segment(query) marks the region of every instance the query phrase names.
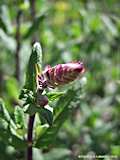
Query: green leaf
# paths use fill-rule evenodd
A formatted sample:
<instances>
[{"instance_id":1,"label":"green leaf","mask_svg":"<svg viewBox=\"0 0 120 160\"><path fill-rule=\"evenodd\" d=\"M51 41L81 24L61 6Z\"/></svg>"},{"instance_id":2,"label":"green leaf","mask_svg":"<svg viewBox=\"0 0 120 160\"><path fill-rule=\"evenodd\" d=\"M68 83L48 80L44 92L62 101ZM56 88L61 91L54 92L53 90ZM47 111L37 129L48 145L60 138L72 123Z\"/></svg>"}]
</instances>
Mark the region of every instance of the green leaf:
<instances>
[{"instance_id":1,"label":"green leaf","mask_svg":"<svg viewBox=\"0 0 120 160\"><path fill-rule=\"evenodd\" d=\"M25 149L26 144L25 140L22 139L18 137L16 130L16 126L14 122L10 116L8 112L5 107L4 102L3 103L2 99L0 99L0 123L1 121L2 125L0 125L0 138L1 136L4 140L4 142L13 146L16 148L22 149L24 147Z\"/></svg>"},{"instance_id":2,"label":"green leaf","mask_svg":"<svg viewBox=\"0 0 120 160\"><path fill-rule=\"evenodd\" d=\"M24 89L26 89L30 91L34 91L32 92L35 93L37 88L37 75L41 72L42 66L42 50L40 45L37 41L33 46L31 55L28 63L26 75L26 79Z\"/></svg>"},{"instance_id":3,"label":"green leaf","mask_svg":"<svg viewBox=\"0 0 120 160\"><path fill-rule=\"evenodd\" d=\"M33 104L31 104L29 105L24 108L24 112L29 114L30 115L36 114L35 113L39 110L37 108L39 107L37 107Z\"/></svg>"},{"instance_id":4,"label":"green leaf","mask_svg":"<svg viewBox=\"0 0 120 160\"><path fill-rule=\"evenodd\" d=\"M43 124L47 123L51 126L53 122L53 113L51 109L49 108L51 107L45 107L47 108L42 107L44 108L40 108L39 111L39 115L41 122L41 124Z\"/></svg>"},{"instance_id":5,"label":"green leaf","mask_svg":"<svg viewBox=\"0 0 120 160\"><path fill-rule=\"evenodd\" d=\"M56 136L58 131L59 131L59 129L67 118L68 118L69 115L72 110L70 106L71 101L73 101L76 96L76 91L75 91L71 89L72 90L68 90L66 94L57 101L59 102L57 102L54 114L54 117L52 126L51 126L43 132L44 133L40 135L36 142L35 147L43 147L43 148L47 147L54 142Z\"/></svg>"},{"instance_id":6,"label":"green leaf","mask_svg":"<svg viewBox=\"0 0 120 160\"><path fill-rule=\"evenodd\" d=\"M19 129L24 129L25 128L25 124L24 119L25 118L24 115L23 109L18 106L15 107L14 117L15 115L15 120L16 124Z\"/></svg>"},{"instance_id":7,"label":"green leaf","mask_svg":"<svg viewBox=\"0 0 120 160\"><path fill-rule=\"evenodd\" d=\"M34 99L33 92L31 91L26 89L22 89L20 95L19 94L19 99L22 99L25 103L22 105L25 106L29 104L33 103L35 98Z\"/></svg>"},{"instance_id":8,"label":"green leaf","mask_svg":"<svg viewBox=\"0 0 120 160\"><path fill-rule=\"evenodd\" d=\"M6 145L11 145L18 149L22 149L26 147L27 146L25 140L21 139L12 133L9 127L5 128L1 128L1 125L0 128L0 139L1 137L4 141L4 143L8 144Z\"/></svg>"},{"instance_id":9,"label":"green leaf","mask_svg":"<svg viewBox=\"0 0 120 160\"><path fill-rule=\"evenodd\" d=\"M4 141L7 145L9 142L9 140L10 134L8 130L8 123L4 120L1 118L0 119L0 139L4 139Z\"/></svg>"},{"instance_id":10,"label":"green leaf","mask_svg":"<svg viewBox=\"0 0 120 160\"><path fill-rule=\"evenodd\" d=\"M2 99L0 99L0 118L4 120L9 124L10 124L13 130L14 128L15 130L16 126L14 122L10 116L9 113L6 108Z\"/></svg>"},{"instance_id":11,"label":"green leaf","mask_svg":"<svg viewBox=\"0 0 120 160\"><path fill-rule=\"evenodd\" d=\"M16 148L17 149L22 149L22 150L26 148L27 146L27 144L25 140L21 139L14 135L12 135L11 138L10 144Z\"/></svg>"},{"instance_id":12,"label":"green leaf","mask_svg":"<svg viewBox=\"0 0 120 160\"><path fill-rule=\"evenodd\" d=\"M25 112L31 115L36 114L34 113L39 113L40 121L41 119L41 124L49 123L47 124L52 125L53 119L53 108L47 105L44 107L42 107L38 106L40 107L33 105L35 104L30 104L26 110Z\"/></svg>"},{"instance_id":13,"label":"green leaf","mask_svg":"<svg viewBox=\"0 0 120 160\"><path fill-rule=\"evenodd\" d=\"M48 97L49 101L53 101L59 98L65 94L65 92L49 92L45 95Z\"/></svg>"},{"instance_id":14,"label":"green leaf","mask_svg":"<svg viewBox=\"0 0 120 160\"><path fill-rule=\"evenodd\" d=\"M0 99L0 117L8 122L10 122L11 118L6 108L2 99Z\"/></svg>"}]
</instances>

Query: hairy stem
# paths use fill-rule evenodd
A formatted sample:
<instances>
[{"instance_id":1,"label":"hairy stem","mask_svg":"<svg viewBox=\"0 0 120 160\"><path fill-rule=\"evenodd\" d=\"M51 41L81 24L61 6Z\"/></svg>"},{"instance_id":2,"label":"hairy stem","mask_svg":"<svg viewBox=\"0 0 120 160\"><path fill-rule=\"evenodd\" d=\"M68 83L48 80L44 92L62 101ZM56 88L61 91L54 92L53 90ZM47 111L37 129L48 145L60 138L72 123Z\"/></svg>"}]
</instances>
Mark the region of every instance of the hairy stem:
<instances>
[{"instance_id":1,"label":"hairy stem","mask_svg":"<svg viewBox=\"0 0 120 160\"><path fill-rule=\"evenodd\" d=\"M27 153L27 160L32 160L33 154L32 148L33 142L33 128L34 124L35 114L29 117L28 126L28 133L27 140L28 144ZM31 19L32 23L34 24L36 13L35 8L35 4L36 0L29 0L30 5ZM32 36L31 44L32 44L36 41L36 37L35 32Z\"/></svg>"},{"instance_id":2,"label":"hairy stem","mask_svg":"<svg viewBox=\"0 0 120 160\"><path fill-rule=\"evenodd\" d=\"M33 140L33 128L34 124L35 114L31 116L29 116L28 125L28 130L27 141L28 145L27 152L27 160L32 160L32 156L33 154L32 150Z\"/></svg>"}]
</instances>

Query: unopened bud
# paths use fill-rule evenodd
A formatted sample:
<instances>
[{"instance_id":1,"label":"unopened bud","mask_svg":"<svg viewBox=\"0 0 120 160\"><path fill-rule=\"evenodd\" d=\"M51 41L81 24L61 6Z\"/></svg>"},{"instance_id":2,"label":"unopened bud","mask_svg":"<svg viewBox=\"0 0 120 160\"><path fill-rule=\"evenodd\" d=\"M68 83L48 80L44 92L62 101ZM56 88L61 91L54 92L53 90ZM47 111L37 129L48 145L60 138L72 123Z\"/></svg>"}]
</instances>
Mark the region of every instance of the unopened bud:
<instances>
[{"instance_id":1,"label":"unopened bud","mask_svg":"<svg viewBox=\"0 0 120 160\"><path fill-rule=\"evenodd\" d=\"M37 95L37 104L43 107L48 104L48 100L47 96L43 95L39 95L38 97Z\"/></svg>"},{"instance_id":2,"label":"unopened bud","mask_svg":"<svg viewBox=\"0 0 120 160\"><path fill-rule=\"evenodd\" d=\"M43 88L47 87L54 88L58 86L67 84L75 80L76 79L85 72L85 70L84 66L82 62L78 61L79 62L72 62L64 64L59 64L54 67L49 66L43 71L41 75L38 76L39 85L43 87Z\"/></svg>"}]
</instances>

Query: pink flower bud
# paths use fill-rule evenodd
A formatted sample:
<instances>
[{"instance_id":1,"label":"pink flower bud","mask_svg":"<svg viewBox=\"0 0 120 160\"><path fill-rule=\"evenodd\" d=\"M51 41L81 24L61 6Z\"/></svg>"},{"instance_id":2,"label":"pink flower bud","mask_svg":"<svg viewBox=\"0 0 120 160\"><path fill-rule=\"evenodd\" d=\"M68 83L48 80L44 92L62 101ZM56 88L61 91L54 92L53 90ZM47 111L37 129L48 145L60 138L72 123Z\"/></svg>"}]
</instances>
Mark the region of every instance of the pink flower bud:
<instances>
[{"instance_id":1,"label":"pink flower bud","mask_svg":"<svg viewBox=\"0 0 120 160\"><path fill-rule=\"evenodd\" d=\"M68 84L68 83L73 81L83 73L84 73L85 69L83 63L79 61L80 62L72 62L64 64L59 64L53 67L49 66L46 67L42 74L38 76L38 79L40 87L44 88L47 87L54 88L58 86Z\"/></svg>"}]
</instances>

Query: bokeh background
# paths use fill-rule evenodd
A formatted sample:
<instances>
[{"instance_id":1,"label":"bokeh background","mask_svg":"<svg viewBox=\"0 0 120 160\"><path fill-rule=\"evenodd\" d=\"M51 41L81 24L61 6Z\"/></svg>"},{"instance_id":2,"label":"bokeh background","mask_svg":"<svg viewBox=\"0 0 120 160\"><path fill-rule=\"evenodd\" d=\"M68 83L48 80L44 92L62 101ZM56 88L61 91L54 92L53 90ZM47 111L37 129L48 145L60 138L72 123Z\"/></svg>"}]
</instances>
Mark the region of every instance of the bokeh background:
<instances>
[{"instance_id":1,"label":"bokeh background","mask_svg":"<svg viewBox=\"0 0 120 160\"><path fill-rule=\"evenodd\" d=\"M58 134L57 139L53 148L47 152L35 150L35 156L34 160L68 160L79 159L78 156L81 155L93 154L100 155L115 155L120 156L120 1L118 0L0 0L0 97L2 97L9 111L12 115L14 107L18 102L18 98L19 92L24 82L26 65L31 51L31 44L35 41L40 41L43 49L43 61L44 67L46 64L55 65L59 63L64 63L75 60L80 60L84 62L86 69L85 77L87 78L87 82L84 86L81 95L77 94L80 99L75 105L75 108L63 125ZM0 160L6 160L9 158L22 160L24 156L24 152L20 152L12 147L5 144L0 133ZM106 160L111 158L102 158Z\"/></svg>"}]
</instances>

